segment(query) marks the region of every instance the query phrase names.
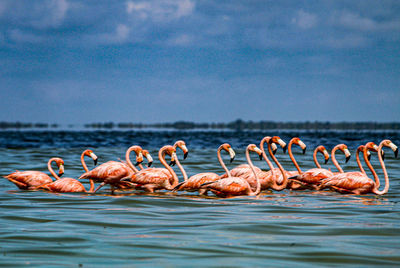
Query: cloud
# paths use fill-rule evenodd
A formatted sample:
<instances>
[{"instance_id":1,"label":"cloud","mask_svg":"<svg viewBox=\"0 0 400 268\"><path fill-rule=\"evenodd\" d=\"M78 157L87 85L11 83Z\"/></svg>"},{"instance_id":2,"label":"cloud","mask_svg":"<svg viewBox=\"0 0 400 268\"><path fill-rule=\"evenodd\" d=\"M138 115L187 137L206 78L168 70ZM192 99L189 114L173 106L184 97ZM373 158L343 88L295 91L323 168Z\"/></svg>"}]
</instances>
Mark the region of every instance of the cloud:
<instances>
[{"instance_id":1,"label":"cloud","mask_svg":"<svg viewBox=\"0 0 400 268\"><path fill-rule=\"evenodd\" d=\"M129 14L142 20L149 19L160 22L164 21L168 21L183 18L181 17L189 16L193 12L195 7L195 3L190 0L164 0L162 1L148 1L144 2L130 1L126 2L126 12Z\"/></svg>"},{"instance_id":2,"label":"cloud","mask_svg":"<svg viewBox=\"0 0 400 268\"><path fill-rule=\"evenodd\" d=\"M373 18L369 18L353 12L347 11L343 11L341 12L335 12L333 15L332 20L334 24L348 29L362 31L388 31L392 30L399 31L400 29L400 18L393 18L388 20L380 21L376 20Z\"/></svg>"},{"instance_id":3,"label":"cloud","mask_svg":"<svg viewBox=\"0 0 400 268\"><path fill-rule=\"evenodd\" d=\"M292 23L293 23L298 27L305 30L310 29L316 26L318 21L317 15L309 13L302 10L301 10L299 11L298 11L296 16L292 19Z\"/></svg>"},{"instance_id":4,"label":"cloud","mask_svg":"<svg viewBox=\"0 0 400 268\"><path fill-rule=\"evenodd\" d=\"M39 43L45 40L44 39L43 37L42 37L29 32L25 32L18 29L14 29L10 31L9 35L11 40L18 43Z\"/></svg>"}]
</instances>

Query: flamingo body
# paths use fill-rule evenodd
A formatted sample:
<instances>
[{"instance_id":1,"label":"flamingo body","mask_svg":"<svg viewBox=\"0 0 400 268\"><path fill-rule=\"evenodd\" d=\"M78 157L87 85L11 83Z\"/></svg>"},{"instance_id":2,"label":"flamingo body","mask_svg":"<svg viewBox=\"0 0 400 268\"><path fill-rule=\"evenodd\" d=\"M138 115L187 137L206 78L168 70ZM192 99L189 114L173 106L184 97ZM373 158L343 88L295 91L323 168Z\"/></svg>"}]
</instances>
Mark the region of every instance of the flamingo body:
<instances>
[{"instance_id":1,"label":"flamingo body","mask_svg":"<svg viewBox=\"0 0 400 268\"><path fill-rule=\"evenodd\" d=\"M220 197L236 196L243 195L248 195L249 192L251 192L251 186L246 180L239 177L230 177L222 179L221 179L214 182L206 183L205 186L206 187L211 190L214 194Z\"/></svg>"},{"instance_id":2,"label":"flamingo body","mask_svg":"<svg viewBox=\"0 0 400 268\"><path fill-rule=\"evenodd\" d=\"M98 182L103 182L113 184L118 184L121 179L131 177L135 172L126 164L121 162L113 161L109 161L85 173L80 176L79 179L92 179Z\"/></svg>"},{"instance_id":3,"label":"flamingo body","mask_svg":"<svg viewBox=\"0 0 400 268\"><path fill-rule=\"evenodd\" d=\"M360 172L347 172L345 173L340 173L326 179L322 180L321 184L320 189L328 187L339 192L345 193L346 192L350 192L358 194L363 194L367 193L372 192L375 186L375 182L364 174Z\"/></svg>"},{"instance_id":4,"label":"flamingo body","mask_svg":"<svg viewBox=\"0 0 400 268\"><path fill-rule=\"evenodd\" d=\"M201 185L206 183L213 182L220 179L220 177L218 174L210 172L205 172L207 173L200 173L192 176L187 180L177 185L175 188L177 190L196 191L200 189Z\"/></svg>"},{"instance_id":5,"label":"flamingo body","mask_svg":"<svg viewBox=\"0 0 400 268\"><path fill-rule=\"evenodd\" d=\"M37 189L41 189L53 192L58 192L62 193L69 192L86 192L86 191L82 183L81 183L75 179L71 178L63 178L50 183L47 183L39 186Z\"/></svg>"},{"instance_id":6,"label":"flamingo body","mask_svg":"<svg viewBox=\"0 0 400 268\"><path fill-rule=\"evenodd\" d=\"M302 173L298 175L295 179L308 184L318 184L322 181L321 180L334 176L333 172L330 171L330 170L319 168L314 168Z\"/></svg>"},{"instance_id":7,"label":"flamingo body","mask_svg":"<svg viewBox=\"0 0 400 268\"><path fill-rule=\"evenodd\" d=\"M28 189L33 189L43 184L52 182L52 179L46 174L42 172L38 171L17 171L3 177L9 180L9 181L14 183L19 189L30 190Z\"/></svg>"}]
</instances>

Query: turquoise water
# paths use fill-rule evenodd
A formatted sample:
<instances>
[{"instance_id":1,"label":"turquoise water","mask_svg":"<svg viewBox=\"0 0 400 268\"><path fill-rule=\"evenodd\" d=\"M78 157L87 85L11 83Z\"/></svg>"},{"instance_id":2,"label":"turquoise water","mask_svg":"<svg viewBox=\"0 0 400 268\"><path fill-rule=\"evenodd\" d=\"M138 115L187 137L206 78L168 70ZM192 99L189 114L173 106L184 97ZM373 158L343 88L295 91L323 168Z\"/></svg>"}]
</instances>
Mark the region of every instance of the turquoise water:
<instances>
[{"instance_id":1,"label":"turquoise water","mask_svg":"<svg viewBox=\"0 0 400 268\"><path fill-rule=\"evenodd\" d=\"M390 178L390 192L383 196L367 195L361 196L340 194L332 192L300 191L264 192L256 197L217 198L212 196L205 198L192 193L180 192L176 193L164 192L149 194L138 192L118 192L112 197L107 186L99 194L54 194L43 192L23 191L4 179L0 180L0 266L27 266L38 265L72 267L81 266L85 267L114 265L123 267L144 265L161 266L263 266L286 267L293 265L297 267L351 265L356 266L400 265L400 159L395 159L392 152L387 151L386 164ZM107 132L67 132L63 133L39 132L2 132L0 136L0 174L5 175L16 169L45 171L48 157L61 156L66 163L64 176L77 178L83 171L79 159L81 152L90 146L99 157L99 163L122 158L127 147L137 143L149 150L155 159L160 146L180 138L185 139L190 152L187 159L182 163L189 175L206 171L223 173L217 162L215 151L221 142L230 142L237 153L237 158L229 167L231 168L244 162L244 148L247 143L258 143L261 137L275 133L243 132L237 133L159 132L155 133ZM359 144L369 141L378 142L385 137L400 145L399 133L300 133L284 132L279 134L287 143L292 136L298 135L308 145L309 151L303 156L299 148L294 148L295 156L304 171L313 167L312 150L317 144L324 144L328 149L340 142L348 144L352 153ZM288 157L279 151L277 155L287 170L295 170ZM357 170L354 155L350 162L342 165L345 171ZM266 169L265 162L253 159L254 163L260 167ZM337 154L339 162L344 164L344 155ZM377 156L372 155L373 164L377 167ZM93 168L93 162L87 161L89 168ZM155 167L161 165L155 160ZM330 162L327 167L333 167Z\"/></svg>"}]
</instances>

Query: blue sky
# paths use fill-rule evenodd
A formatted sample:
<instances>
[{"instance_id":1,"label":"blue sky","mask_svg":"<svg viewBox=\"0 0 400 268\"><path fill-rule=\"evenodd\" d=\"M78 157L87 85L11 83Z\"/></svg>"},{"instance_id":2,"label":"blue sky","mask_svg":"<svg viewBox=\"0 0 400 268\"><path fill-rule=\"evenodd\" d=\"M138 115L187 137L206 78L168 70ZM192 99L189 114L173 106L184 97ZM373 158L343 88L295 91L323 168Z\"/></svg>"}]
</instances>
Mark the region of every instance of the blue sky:
<instances>
[{"instance_id":1,"label":"blue sky","mask_svg":"<svg viewBox=\"0 0 400 268\"><path fill-rule=\"evenodd\" d=\"M226 122L241 118L245 120L302 121L399 121L400 109L400 1L232 1L184 0L74 1L70 0L26 1L2 0L0 6L0 121L14 121L74 123L113 121L118 122L171 122L181 120L200 122Z\"/></svg>"}]
</instances>

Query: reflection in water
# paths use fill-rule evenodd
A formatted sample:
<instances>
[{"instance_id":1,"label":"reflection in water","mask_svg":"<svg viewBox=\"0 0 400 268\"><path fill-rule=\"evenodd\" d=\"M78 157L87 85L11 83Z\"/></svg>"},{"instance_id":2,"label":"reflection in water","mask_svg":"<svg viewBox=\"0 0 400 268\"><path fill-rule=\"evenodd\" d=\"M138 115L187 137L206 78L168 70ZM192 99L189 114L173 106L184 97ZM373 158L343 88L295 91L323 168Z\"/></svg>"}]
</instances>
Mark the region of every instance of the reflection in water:
<instances>
[{"instance_id":1,"label":"reflection in water","mask_svg":"<svg viewBox=\"0 0 400 268\"><path fill-rule=\"evenodd\" d=\"M1 228L0 235L1 265L6 266L40 265L45 266L130 266L134 265L175 266L330 266L347 263L356 266L386 265L399 266L400 258L398 243L400 236L399 216L400 168L399 161L388 155L385 161L391 179L389 193L382 197L371 196L344 195L327 191L266 191L256 197L238 197L223 199L212 196L199 196L195 193L162 191L150 194L142 192L120 191L112 196L107 188L97 194L59 194L19 190L5 179L0 180L0 220ZM217 146L228 141L236 150L237 156L229 169L244 162L244 148L247 144L256 142L266 135L279 135L286 141L298 133L226 132L164 132L145 133L115 132L87 133L73 132L42 134L29 132L17 133L0 133L0 175L8 174L16 169L45 171L45 164L50 156L61 156L65 162L65 176L76 178L83 172L79 159L80 153L89 146L99 157L99 164L124 156L125 149L134 143L142 145L155 157L160 146L181 139L185 140L190 151L188 159L182 162L189 175L206 171L222 173L215 154ZM304 132L299 135L310 149L322 143L329 148L338 143L345 143L354 151L357 145L370 141L378 142L387 137L387 133L360 133L356 134ZM310 151L305 156L295 150L296 158L304 171L314 167ZM286 169L295 169L286 156L279 150L278 155ZM345 171L358 170L353 158L348 164L343 164ZM400 145L400 135L392 132L390 138ZM266 168L266 163L257 160L258 167ZM377 164L377 157L373 155L372 163ZM339 162L344 163L344 158L338 155ZM87 181L83 181L86 187L90 186ZM332 164L324 166L333 169ZM161 165L155 161L155 167Z\"/></svg>"}]
</instances>

